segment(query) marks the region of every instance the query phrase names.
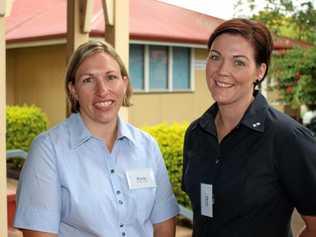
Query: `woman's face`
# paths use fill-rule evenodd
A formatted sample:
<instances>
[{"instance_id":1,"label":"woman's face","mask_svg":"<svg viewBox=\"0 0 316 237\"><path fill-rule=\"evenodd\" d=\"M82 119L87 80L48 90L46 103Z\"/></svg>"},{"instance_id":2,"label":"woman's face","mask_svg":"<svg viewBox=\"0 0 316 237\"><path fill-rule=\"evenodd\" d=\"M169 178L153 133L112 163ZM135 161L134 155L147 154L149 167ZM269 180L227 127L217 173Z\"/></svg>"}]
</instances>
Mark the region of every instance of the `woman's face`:
<instances>
[{"instance_id":1,"label":"woman's face","mask_svg":"<svg viewBox=\"0 0 316 237\"><path fill-rule=\"evenodd\" d=\"M253 92L253 84L257 79L261 80L266 69L266 65L264 64L257 66L255 60L255 53L253 47L246 39L239 35L233 34L223 33L214 40L211 46L206 68L206 75L208 87L214 100L220 105L224 105L238 103L249 100L252 96Z\"/></svg>"},{"instance_id":2,"label":"woman's face","mask_svg":"<svg viewBox=\"0 0 316 237\"><path fill-rule=\"evenodd\" d=\"M116 123L118 112L122 104L125 93L127 89L128 82L128 78L121 75L119 64L109 55L103 52L97 52L84 60L79 67L75 75L75 83L68 85L71 93L80 105L80 113L87 126L95 126Z\"/></svg>"}]
</instances>

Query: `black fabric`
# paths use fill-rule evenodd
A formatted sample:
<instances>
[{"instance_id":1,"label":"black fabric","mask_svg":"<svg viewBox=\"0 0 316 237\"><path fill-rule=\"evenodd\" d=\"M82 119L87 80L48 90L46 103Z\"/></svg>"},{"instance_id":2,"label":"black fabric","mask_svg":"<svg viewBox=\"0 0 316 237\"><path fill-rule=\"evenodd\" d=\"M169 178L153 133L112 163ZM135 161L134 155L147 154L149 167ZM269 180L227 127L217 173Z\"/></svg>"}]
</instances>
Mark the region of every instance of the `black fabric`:
<instances>
[{"instance_id":1,"label":"black fabric","mask_svg":"<svg viewBox=\"0 0 316 237\"><path fill-rule=\"evenodd\" d=\"M193 237L291 237L290 224L290 216L295 206L302 215L316 215L316 144L311 132L291 118L269 106L263 96L258 93L239 124L218 144L214 119L218 109L216 103L204 114L190 125L186 132L184 146L184 160L182 184L182 189L189 195L194 213L193 230ZM214 217L201 216L200 193L200 183L213 184L214 201L213 208Z\"/></svg>"}]
</instances>

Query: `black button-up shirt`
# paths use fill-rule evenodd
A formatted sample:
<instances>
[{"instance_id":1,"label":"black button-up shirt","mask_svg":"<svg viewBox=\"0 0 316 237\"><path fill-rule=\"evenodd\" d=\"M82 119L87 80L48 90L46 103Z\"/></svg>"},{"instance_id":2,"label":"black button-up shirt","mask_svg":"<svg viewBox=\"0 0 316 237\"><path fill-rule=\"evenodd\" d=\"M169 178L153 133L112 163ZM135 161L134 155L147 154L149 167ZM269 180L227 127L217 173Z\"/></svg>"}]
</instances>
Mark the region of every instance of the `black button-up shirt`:
<instances>
[{"instance_id":1,"label":"black button-up shirt","mask_svg":"<svg viewBox=\"0 0 316 237\"><path fill-rule=\"evenodd\" d=\"M311 132L286 115L270 107L263 96L258 93L239 124L219 144L217 137L214 119L219 107L215 104L204 114L190 125L186 132L184 147L184 161L182 187L185 192L189 195L194 213L193 230L193 237L286 237L291 236L290 225L290 219L294 206L303 215L316 215L316 143ZM210 184L213 188L213 217L201 215L201 183Z\"/></svg>"}]
</instances>

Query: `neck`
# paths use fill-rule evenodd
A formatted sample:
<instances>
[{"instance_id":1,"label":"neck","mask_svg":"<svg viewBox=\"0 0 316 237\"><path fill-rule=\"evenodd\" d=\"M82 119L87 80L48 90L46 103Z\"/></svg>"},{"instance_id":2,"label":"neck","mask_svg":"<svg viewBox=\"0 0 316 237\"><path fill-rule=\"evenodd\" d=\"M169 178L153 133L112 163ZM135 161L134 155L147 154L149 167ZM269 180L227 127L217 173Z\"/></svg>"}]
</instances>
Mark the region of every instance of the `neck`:
<instances>
[{"instance_id":1,"label":"neck","mask_svg":"<svg viewBox=\"0 0 316 237\"><path fill-rule=\"evenodd\" d=\"M220 141L231 131L238 125L247 109L254 99L252 95L248 98L237 103L230 104L226 105L218 105L219 110L215 118L215 123L217 131L218 136L218 140Z\"/></svg>"},{"instance_id":2,"label":"neck","mask_svg":"<svg viewBox=\"0 0 316 237\"><path fill-rule=\"evenodd\" d=\"M118 123L118 119L112 122L106 123L97 123L94 121L88 121L90 120L89 118L85 118L85 116L82 116L83 121L85 125L88 129L92 135L102 140L103 140L107 147L109 152L111 152L117 137Z\"/></svg>"}]
</instances>

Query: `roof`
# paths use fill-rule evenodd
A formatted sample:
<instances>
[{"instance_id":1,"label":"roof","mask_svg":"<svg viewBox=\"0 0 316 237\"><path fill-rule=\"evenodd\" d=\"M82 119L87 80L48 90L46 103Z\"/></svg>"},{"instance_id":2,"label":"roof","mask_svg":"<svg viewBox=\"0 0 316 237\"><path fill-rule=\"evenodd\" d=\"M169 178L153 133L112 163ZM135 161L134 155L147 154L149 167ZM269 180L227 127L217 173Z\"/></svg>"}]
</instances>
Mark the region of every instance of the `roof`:
<instances>
[{"instance_id":1,"label":"roof","mask_svg":"<svg viewBox=\"0 0 316 237\"><path fill-rule=\"evenodd\" d=\"M210 33L224 20L172 5L166 3L153 0L132 0L130 3L130 35L131 39L153 40L182 42L206 44Z\"/></svg>"},{"instance_id":2,"label":"roof","mask_svg":"<svg viewBox=\"0 0 316 237\"><path fill-rule=\"evenodd\" d=\"M21 0L14 0L10 16L6 18L6 37L7 43L16 42L21 42L45 39L58 38L65 37L66 27L66 8L67 0L27 0L29 1Z\"/></svg>"},{"instance_id":3,"label":"roof","mask_svg":"<svg viewBox=\"0 0 316 237\"><path fill-rule=\"evenodd\" d=\"M224 20L207 15L155 0L130 0L130 17L129 21L130 39L135 40L157 41L183 43L200 44L206 45L209 35ZM7 43L25 42L42 40L59 39L66 39L66 26L67 0L14 0L10 16L6 18L6 39ZM103 36L105 27L101 0L94 0L94 13L91 22L92 30L90 34L93 36ZM283 49L293 46L294 40L280 38L276 42L276 48Z\"/></svg>"},{"instance_id":4,"label":"roof","mask_svg":"<svg viewBox=\"0 0 316 237\"><path fill-rule=\"evenodd\" d=\"M170 41L172 42L205 44L210 34L223 20L179 7L154 0L130 0L130 17L129 26L131 39L140 40ZM15 42L21 42L57 38L65 38L66 34L66 10L67 0L14 0L11 15L5 19L7 27L6 34L6 39L8 43ZM92 35L103 35L105 27L101 0L94 0L94 13L92 19Z\"/></svg>"}]
</instances>

